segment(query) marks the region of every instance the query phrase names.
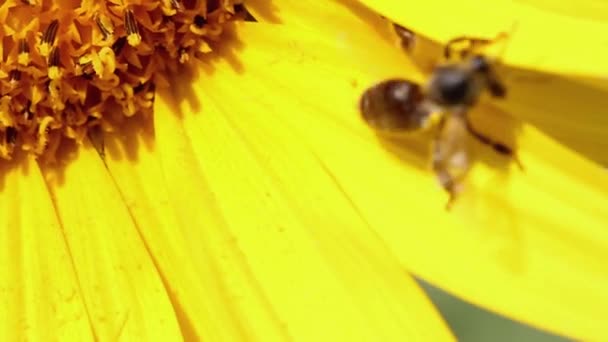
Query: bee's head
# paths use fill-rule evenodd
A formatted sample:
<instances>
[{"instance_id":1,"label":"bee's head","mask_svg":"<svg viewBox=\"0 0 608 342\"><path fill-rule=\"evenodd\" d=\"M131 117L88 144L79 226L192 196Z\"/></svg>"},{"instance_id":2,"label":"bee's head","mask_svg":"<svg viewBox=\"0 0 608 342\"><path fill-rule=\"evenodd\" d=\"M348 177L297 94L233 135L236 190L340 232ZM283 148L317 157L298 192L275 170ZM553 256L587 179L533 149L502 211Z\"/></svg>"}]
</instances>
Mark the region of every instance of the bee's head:
<instances>
[{"instance_id":1,"label":"bee's head","mask_svg":"<svg viewBox=\"0 0 608 342\"><path fill-rule=\"evenodd\" d=\"M445 106L457 106L461 105L468 106L472 105L476 102L484 88L487 88L493 97L504 97L506 93L506 89L497 78L493 71L490 61L485 57L481 55L475 55L468 60L455 64L449 64L436 68L427 87L428 97L437 104Z\"/></svg>"},{"instance_id":2,"label":"bee's head","mask_svg":"<svg viewBox=\"0 0 608 342\"><path fill-rule=\"evenodd\" d=\"M473 85L472 72L467 68L463 68L461 65L455 64L453 65L447 65L436 68L430 81L428 87L428 97L434 102L440 105L447 106L461 105L468 104L470 101Z\"/></svg>"}]
</instances>

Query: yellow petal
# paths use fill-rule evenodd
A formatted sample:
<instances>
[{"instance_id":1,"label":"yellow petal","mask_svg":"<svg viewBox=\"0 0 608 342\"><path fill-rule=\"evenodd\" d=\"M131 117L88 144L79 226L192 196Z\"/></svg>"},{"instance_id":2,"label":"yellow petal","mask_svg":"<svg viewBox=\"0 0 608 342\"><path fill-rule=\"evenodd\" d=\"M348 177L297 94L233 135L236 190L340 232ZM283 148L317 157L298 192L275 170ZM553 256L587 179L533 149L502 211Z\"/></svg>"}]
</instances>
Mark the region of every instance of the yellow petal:
<instances>
[{"instance_id":1,"label":"yellow petal","mask_svg":"<svg viewBox=\"0 0 608 342\"><path fill-rule=\"evenodd\" d=\"M474 0L452 1L445 0L423 1L375 0L360 0L366 5L399 23L425 36L442 43L459 36L466 36L492 38L503 32L509 33L508 45L502 58L503 62L512 66L597 80L604 79L608 68L608 45L605 37L608 37L608 6L597 1L585 0L555 6L541 0L531 1L497 0L482 4ZM566 14L566 8L573 14Z\"/></svg>"},{"instance_id":2,"label":"yellow petal","mask_svg":"<svg viewBox=\"0 0 608 342\"><path fill-rule=\"evenodd\" d=\"M68 166L44 167L43 171L71 254L82 293L96 338L100 340L134 339L139 340L145 339L180 340L181 336L174 312L162 282L124 202L96 152L88 143L74 154L75 160L63 161Z\"/></svg>"},{"instance_id":3,"label":"yellow petal","mask_svg":"<svg viewBox=\"0 0 608 342\"><path fill-rule=\"evenodd\" d=\"M247 8L259 22L289 25L291 27L297 27L307 30L325 32L328 38L341 39L358 34L362 30L369 32L378 32L389 33L390 26L375 12L370 10L356 0L326 1L318 1L311 3L294 0L281 0L270 3L264 0L247 0Z\"/></svg>"},{"instance_id":4,"label":"yellow petal","mask_svg":"<svg viewBox=\"0 0 608 342\"><path fill-rule=\"evenodd\" d=\"M230 232L202 171L197 162L172 109L164 108L167 104L157 98L156 116L158 140L155 139L151 120L132 119L114 134L106 136L105 147L107 165L161 274L175 308L183 334L187 340L233 341L250 340L284 340L286 335L285 329L260 291L255 276L250 273L247 263L235 242L235 238Z\"/></svg>"},{"instance_id":5,"label":"yellow petal","mask_svg":"<svg viewBox=\"0 0 608 342\"><path fill-rule=\"evenodd\" d=\"M174 83L173 95L165 93L156 103L155 112L158 141L167 143L162 146L163 165L176 164L167 175L168 188L184 189L191 186L183 170L187 156L193 152L206 183L194 188L193 198L187 197L183 213L192 218L198 210L196 192L213 194L236 245L240 249L266 300L281 321L289 337L304 340L401 340L405 339L432 340L451 340L451 335L413 280L407 276L386 249L383 242L375 236L315 157L286 127L276 122L261 104L272 103L275 97L285 96L286 101L296 103L303 94L276 93L270 90L259 102L241 101L242 95L253 91L267 78L248 69L234 72L244 61L241 56L254 59L269 47L278 52L284 44L292 44L282 35L275 35L276 26L253 24L259 31L244 31L242 36L247 40L233 60L220 60L205 68L191 90L183 79ZM297 107L283 106L283 110L302 115ZM176 114L181 118L182 129L171 122ZM227 47L219 56L226 57L233 47ZM181 100L171 101L171 96L179 96ZM249 33L255 34L250 44Z\"/></svg>"},{"instance_id":6,"label":"yellow petal","mask_svg":"<svg viewBox=\"0 0 608 342\"><path fill-rule=\"evenodd\" d=\"M256 145L266 140L262 134L248 133L246 126L255 132L264 118L284 124L293 136L293 145L305 144L319 158L365 219L386 242L408 270L468 300L508 316L560 334L594 340L608 339L602 323L608 313L608 269L604 266L608 253L608 233L605 228L608 217L608 176L604 170L567 150L532 127L521 123L521 134L518 138L519 152L526 169L524 173L513 167L501 171L478 163L471 175L468 191L452 213L444 210L445 196L436 184L417 146L402 142L384 141L381 145L360 120L356 109L359 94L375 77L352 50L328 50L329 42L277 27L273 35L291 42L273 46L262 28L247 26L240 29L248 44L263 46L262 50L246 49L240 50L242 74L226 87L235 93L235 99L223 105L230 107L246 102L250 112L263 111L259 119L250 115L235 116L231 124L244 122L239 134L255 135ZM492 120L482 124L502 126L513 121L511 117L490 108L479 108ZM310 170L303 168L300 175L280 178L285 187L302 188L298 180ZM482 148L481 160L500 165L501 158ZM298 99L268 95L278 92L300 94ZM257 152L270 162L279 147L274 147L271 153ZM236 88L246 82L257 82L253 88ZM312 182L307 187L315 188L320 183ZM277 144L286 149L287 142ZM296 164L304 153L300 152Z\"/></svg>"},{"instance_id":7,"label":"yellow petal","mask_svg":"<svg viewBox=\"0 0 608 342\"><path fill-rule=\"evenodd\" d=\"M0 210L0 226L2 230L0 239L3 243L0 259L0 299L2 303L0 309L0 338L7 341L28 340L47 340L50 335L61 340L94 340L77 280L75 276L69 252L45 184L36 163L30 159L19 157L11 163L3 161L0 171L0 202L3 206Z\"/></svg>"},{"instance_id":8,"label":"yellow petal","mask_svg":"<svg viewBox=\"0 0 608 342\"><path fill-rule=\"evenodd\" d=\"M508 98L504 101L496 101L495 105L526 122L563 144L600 164L608 165L608 142L605 138L605 133L608 129L608 117L605 113L608 106L608 89L599 89L590 85L574 80L560 77L527 72L522 70L508 69L504 73L508 88Z\"/></svg>"},{"instance_id":9,"label":"yellow petal","mask_svg":"<svg viewBox=\"0 0 608 342\"><path fill-rule=\"evenodd\" d=\"M600 341L607 337L601 323L606 315L608 276L605 266L608 243L605 227L608 221L606 176L604 171L569 153L530 127L525 127L519 141L521 157L526 168L525 174L511 168L506 176L480 166L469 176L470 183L460 207L449 213L442 211L445 200L423 193L435 185L429 178L406 170L399 172L394 165L383 163L359 144L340 144L324 154L328 163L369 221L393 248L408 269L425 279L472 302L511 317L560 334ZM317 148L326 150L324 138L336 132L309 132L310 140L317 141ZM363 159L375 168L355 168ZM343 153L344 149L355 147L357 155ZM540 147L531 150L531 144Z\"/></svg>"}]
</instances>

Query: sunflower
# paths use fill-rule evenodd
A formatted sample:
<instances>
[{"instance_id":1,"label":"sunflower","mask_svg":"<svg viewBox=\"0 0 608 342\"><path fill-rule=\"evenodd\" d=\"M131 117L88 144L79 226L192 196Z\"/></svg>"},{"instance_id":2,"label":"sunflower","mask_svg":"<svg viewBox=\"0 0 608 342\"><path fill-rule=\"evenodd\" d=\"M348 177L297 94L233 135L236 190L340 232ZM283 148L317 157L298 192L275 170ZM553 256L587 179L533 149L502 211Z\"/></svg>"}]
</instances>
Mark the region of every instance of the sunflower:
<instances>
[{"instance_id":1,"label":"sunflower","mask_svg":"<svg viewBox=\"0 0 608 342\"><path fill-rule=\"evenodd\" d=\"M362 92L373 82L395 76L424 79L406 55L397 48L383 18L353 0L305 4L300 1L246 2L256 22L234 22L248 17L242 4L225 1L54 2L8 0L0 8L3 20L3 157L0 183L5 245L2 262L2 334L6 340L26 339L171 340L451 340L450 332L409 274L415 274L475 303L505 315L567 336L600 340L607 337L601 326L608 307L606 260L607 177L591 155L573 151L512 113L553 116L548 98L539 107L517 102L501 109L490 104L479 106L480 124L499 134L507 127L518 127L516 140L525 173L479 147L481 161L471 172L466 193L450 213L442 209L446 197L426 168L425 137L380 139L361 122L356 104ZM599 109L603 99L597 88L584 109ZM585 97L587 84L564 83ZM544 84L548 91L562 91L558 86Z\"/></svg>"}]
</instances>

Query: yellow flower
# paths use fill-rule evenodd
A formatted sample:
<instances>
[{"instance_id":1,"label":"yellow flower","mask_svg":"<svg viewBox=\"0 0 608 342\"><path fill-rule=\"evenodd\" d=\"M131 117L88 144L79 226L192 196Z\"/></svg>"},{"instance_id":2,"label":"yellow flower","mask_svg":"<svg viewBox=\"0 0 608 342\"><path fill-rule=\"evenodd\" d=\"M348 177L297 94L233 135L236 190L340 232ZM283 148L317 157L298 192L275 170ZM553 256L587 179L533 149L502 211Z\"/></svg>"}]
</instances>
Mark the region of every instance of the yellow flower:
<instances>
[{"instance_id":1,"label":"yellow flower","mask_svg":"<svg viewBox=\"0 0 608 342\"><path fill-rule=\"evenodd\" d=\"M8 1L2 4L4 48L8 60L2 64L4 100L2 131L3 156L13 160L2 163L1 222L3 229L1 334L5 340L118 340L174 340L183 338L226 341L300 339L397 339L413 335L428 339L445 339L451 336L417 286L368 227L301 143L273 151L289 136L283 125L257 107L289 94L280 90L267 92L252 112L247 109L250 96L269 81L252 68L258 63L266 63L269 51L293 44L300 37L312 42L317 36L259 23L238 26L239 46L234 39L236 28L224 24L240 8L227 2L144 1L140 2L34 2ZM183 74L169 82L168 72L180 70L180 62L194 59L198 53L202 61L196 83ZM163 79L171 88L158 91L153 122L145 110L152 105L153 84L162 89ZM322 183L313 183L312 192L298 189L316 178L332 187L326 192ZM302 50L287 49L293 69ZM298 183L282 184L299 171L305 172ZM301 115L311 110L298 107L295 101L308 94L294 94L294 106ZM39 163L20 150L42 155ZM318 207L305 210L314 199ZM70 138L83 144L76 149ZM251 140L251 132L263 140Z\"/></svg>"},{"instance_id":2,"label":"yellow flower","mask_svg":"<svg viewBox=\"0 0 608 342\"><path fill-rule=\"evenodd\" d=\"M427 169L423 140L378 142L374 134L361 122L356 105L361 92L374 82L394 75L422 79L406 56L394 48L380 18L353 2L331 2L315 5L276 0L272 3L251 0L251 11L260 22L217 26L226 29L209 36L197 30L195 13L180 13L200 2L133 2L132 9L111 0L104 5L122 10L109 16L117 39L127 37L125 48L135 50L149 42L150 22L184 20L202 54L200 64L189 54L158 52L156 67L182 59L196 66L193 70L173 64L182 73L165 77L170 88L156 87L153 116L138 113L153 103L149 95L136 96L130 71L142 77L141 57L106 59L100 57L94 80L113 76L106 68L128 63L119 87L117 104L99 107L103 137L76 124L71 136L59 101L48 100L49 132L39 111L33 113L39 124L18 132L15 143L5 139L6 151L31 144L31 151L57 157L57 164L48 164L16 152L11 163L2 163L0 225L4 227L1 277L3 306L0 329L5 339L124 339L289 340L451 340L451 335L406 271L416 274L461 296L509 316L574 337L600 339L607 337L600 327L608 306L606 261L607 179L603 170L533 128L488 105L478 111L497 114L489 126L515 122L522 125L517 142L526 173L504 166L505 172L480 164L473 170L467 191L452 212L444 212L445 196ZM49 79L68 79L70 57L79 56L72 71L89 73L88 58L81 59L71 40L66 51L59 50L61 63L36 63ZM26 2L7 1L8 12L0 12L13 21L3 32L31 32L27 18L10 12ZM73 31L60 24L58 40L47 39L29 49L31 55L42 54L72 37ZM67 1L48 13L45 24L75 20L61 9L79 7ZM216 12L228 20L235 7L222 1ZM110 23L102 18L97 42L90 46L101 46ZM53 133L83 141L79 149L54 137ZM480 159L500 164L499 158L485 152ZM49 9L43 3L29 1L29 7ZM169 38L160 52L181 40ZM66 81L58 95L64 95L72 84ZM167 71L142 74L162 78ZM18 64L29 59L16 57Z\"/></svg>"}]
</instances>

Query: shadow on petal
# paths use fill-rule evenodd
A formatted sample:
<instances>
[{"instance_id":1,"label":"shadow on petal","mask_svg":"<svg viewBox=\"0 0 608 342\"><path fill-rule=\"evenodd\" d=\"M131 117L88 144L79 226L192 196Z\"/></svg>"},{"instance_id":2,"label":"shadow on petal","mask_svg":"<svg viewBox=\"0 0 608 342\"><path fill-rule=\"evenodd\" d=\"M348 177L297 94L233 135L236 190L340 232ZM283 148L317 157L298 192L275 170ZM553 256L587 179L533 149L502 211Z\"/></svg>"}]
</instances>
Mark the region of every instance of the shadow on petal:
<instances>
[{"instance_id":1,"label":"shadow on petal","mask_svg":"<svg viewBox=\"0 0 608 342\"><path fill-rule=\"evenodd\" d=\"M592 85L594 80L580 80L516 69L507 69L505 73L508 81L510 93L507 101L495 104L508 111L513 115L533 125L564 145L594 161L604 165L608 163L607 143L605 137L605 133L608 128L608 115L605 115L608 107L608 92Z\"/></svg>"}]
</instances>

